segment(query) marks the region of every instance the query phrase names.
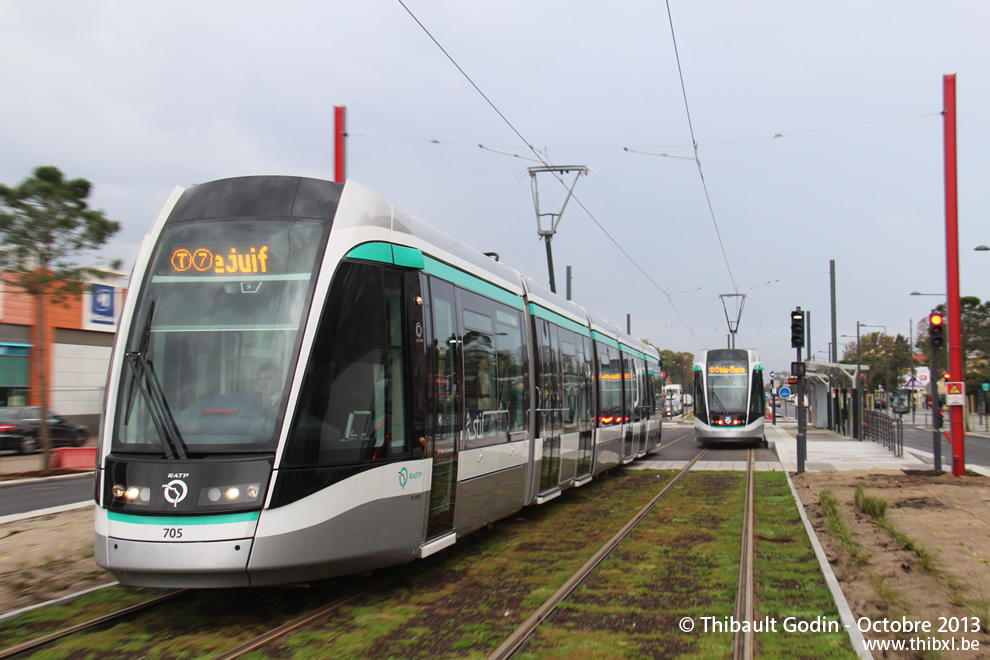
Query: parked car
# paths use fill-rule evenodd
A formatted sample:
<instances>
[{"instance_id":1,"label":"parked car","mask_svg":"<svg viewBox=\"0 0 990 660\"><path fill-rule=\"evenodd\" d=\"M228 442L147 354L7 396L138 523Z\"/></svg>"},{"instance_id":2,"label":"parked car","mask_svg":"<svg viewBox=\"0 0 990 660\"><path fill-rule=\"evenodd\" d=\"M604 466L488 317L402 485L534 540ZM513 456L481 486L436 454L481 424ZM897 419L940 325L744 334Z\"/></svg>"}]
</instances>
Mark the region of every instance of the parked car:
<instances>
[{"instance_id":1,"label":"parked car","mask_svg":"<svg viewBox=\"0 0 990 660\"><path fill-rule=\"evenodd\" d=\"M40 446L39 435L41 422L40 413L42 408L33 406L25 407L0 407L0 449L13 449L22 455L37 452ZM82 446L90 433L85 425L70 421L49 410L47 418L49 436L52 441L52 447L69 446Z\"/></svg>"}]
</instances>

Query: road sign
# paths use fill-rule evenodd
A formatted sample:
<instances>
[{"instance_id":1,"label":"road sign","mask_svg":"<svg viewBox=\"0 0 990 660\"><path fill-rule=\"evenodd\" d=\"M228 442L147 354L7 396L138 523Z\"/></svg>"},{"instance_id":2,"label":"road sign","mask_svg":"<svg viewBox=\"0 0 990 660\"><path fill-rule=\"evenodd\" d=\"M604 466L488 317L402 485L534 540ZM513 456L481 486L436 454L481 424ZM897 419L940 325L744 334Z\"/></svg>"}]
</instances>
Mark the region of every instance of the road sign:
<instances>
[{"instance_id":1,"label":"road sign","mask_svg":"<svg viewBox=\"0 0 990 660\"><path fill-rule=\"evenodd\" d=\"M950 406L963 406L965 403L965 382L949 382L946 384L947 400L947 404Z\"/></svg>"},{"instance_id":2,"label":"road sign","mask_svg":"<svg viewBox=\"0 0 990 660\"><path fill-rule=\"evenodd\" d=\"M778 394L781 398L789 398L791 395L791 389L785 386L779 389Z\"/></svg>"}]
</instances>

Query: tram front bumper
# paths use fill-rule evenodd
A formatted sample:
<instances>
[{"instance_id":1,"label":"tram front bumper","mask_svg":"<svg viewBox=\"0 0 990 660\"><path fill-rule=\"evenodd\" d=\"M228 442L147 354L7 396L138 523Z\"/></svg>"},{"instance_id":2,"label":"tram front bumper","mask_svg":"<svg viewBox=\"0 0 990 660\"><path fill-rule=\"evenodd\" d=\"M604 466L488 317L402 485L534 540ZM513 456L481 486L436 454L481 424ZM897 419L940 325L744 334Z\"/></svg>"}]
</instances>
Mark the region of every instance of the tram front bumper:
<instances>
[{"instance_id":1,"label":"tram front bumper","mask_svg":"<svg viewBox=\"0 0 990 660\"><path fill-rule=\"evenodd\" d=\"M247 539L201 542L158 542L125 540L96 534L95 551L96 563L107 570L122 584L132 586L166 588L220 588L250 586L247 567L253 540Z\"/></svg>"}]
</instances>

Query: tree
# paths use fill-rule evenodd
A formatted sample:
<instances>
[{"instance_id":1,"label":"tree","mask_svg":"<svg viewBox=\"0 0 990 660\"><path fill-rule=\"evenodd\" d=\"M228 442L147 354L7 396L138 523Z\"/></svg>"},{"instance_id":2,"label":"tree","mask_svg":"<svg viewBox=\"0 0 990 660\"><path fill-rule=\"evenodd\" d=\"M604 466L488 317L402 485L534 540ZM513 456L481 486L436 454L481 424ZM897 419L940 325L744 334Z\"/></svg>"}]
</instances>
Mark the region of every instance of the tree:
<instances>
[{"instance_id":1,"label":"tree","mask_svg":"<svg viewBox=\"0 0 990 660\"><path fill-rule=\"evenodd\" d=\"M901 370L910 368L911 362L909 339L899 334L895 338L880 332L872 332L860 337L859 352L860 364L870 366L863 373L867 379L867 388L871 391L877 391L881 385L883 390L888 392L898 389ZM855 364L857 360L857 342L850 342L845 347L841 362Z\"/></svg>"},{"instance_id":2,"label":"tree","mask_svg":"<svg viewBox=\"0 0 990 660\"><path fill-rule=\"evenodd\" d=\"M657 348L662 365L668 380L673 384L682 384L685 393L689 393L693 384L693 375L694 355L689 352L676 352L666 349L660 349L647 340L642 340L646 343Z\"/></svg>"},{"instance_id":3,"label":"tree","mask_svg":"<svg viewBox=\"0 0 990 660\"><path fill-rule=\"evenodd\" d=\"M960 301L961 329L966 388L967 394L975 394L980 391L983 382L990 382L990 301L983 302L976 296L962 296ZM931 354L928 323L927 318L919 323L916 346L925 356L926 363L930 361ZM947 326L944 333L946 347L939 351L938 358L939 369L944 372L949 372L949 363L948 354L950 331ZM947 316L946 305L942 302L935 310ZM952 374L953 381L959 379L959 375Z\"/></svg>"},{"instance_id":4,"label":"tree","mask_svg":"<svg viewBox=\"0 0 990 660\"><path fill-rule=\"evenodd\" d=\"M46 295L53 303L60 303L70 296L79 295L83 289L82 277L90 270L75 264L83 252L100 248L120 227L119 223L106 218L103 211L90 209L86 201L91 191L91 182L81 178L66 180L58 167L44 166L35 169L33 175L14 188L0 184L0 238L5 249L0 253L0 265L6 269L3 279L33 296L36 306L37 356L36 362L40 395L40 404L43 411L48 409L48 395L45 371L46 345ZM47 472L50 465L51 445L46 418L47 414L42 414L39 434L44 453L43 470Z\"/></svg>"}]
</instances>

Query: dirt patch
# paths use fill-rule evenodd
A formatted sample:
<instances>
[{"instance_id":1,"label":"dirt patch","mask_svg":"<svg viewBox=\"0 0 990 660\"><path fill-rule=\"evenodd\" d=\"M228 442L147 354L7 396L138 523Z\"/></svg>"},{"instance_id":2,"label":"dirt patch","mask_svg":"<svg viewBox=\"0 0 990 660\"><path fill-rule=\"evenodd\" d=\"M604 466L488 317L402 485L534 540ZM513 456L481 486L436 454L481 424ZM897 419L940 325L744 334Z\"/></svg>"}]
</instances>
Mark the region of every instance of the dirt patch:
<instances>
[{"instance_id":1,"label":"dirt patch","mask_svg":"<svg viewBox=\"0 0 990 660\"><path fill-rule=\"evenodd\" d=\"M980 644L978 657L988 657L990 646L990 566L990 478L974 476L959 477L926 471L847 471L805 473L792 479L855 617L868 617L873 621L900 621L902 617L931 623L931 632L918 634L866 632L867 639L891 639L932 638L940 644L955 639L957 651L963 639ZM869 559L858 563L839 539L819 502L819 494L826 489L836 494L852 541L859 544ZM878 524L854 503L856 488L887 502L886 520L904 535L899 539ZM918 651L889 652L883 657L919 657ZM935 561L924 561L925 553Z\"/></svg>"},{"instance_id":2,"label":"dirt patch","mask_svg":"<svg viewBox=\"0 0 990 660\"><path fill-rule=\"evenodd\" d=\"M0 525L0 614L72 593L100 584L111 582L112 578L94 563L93 507L79 509Z\"/></svg>"}]
</instances>

